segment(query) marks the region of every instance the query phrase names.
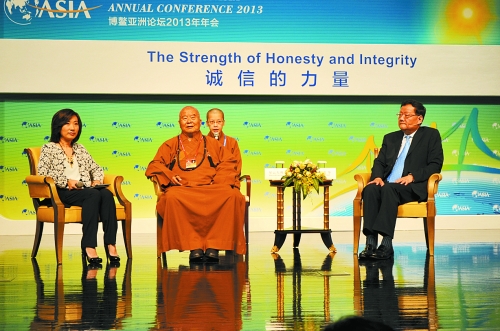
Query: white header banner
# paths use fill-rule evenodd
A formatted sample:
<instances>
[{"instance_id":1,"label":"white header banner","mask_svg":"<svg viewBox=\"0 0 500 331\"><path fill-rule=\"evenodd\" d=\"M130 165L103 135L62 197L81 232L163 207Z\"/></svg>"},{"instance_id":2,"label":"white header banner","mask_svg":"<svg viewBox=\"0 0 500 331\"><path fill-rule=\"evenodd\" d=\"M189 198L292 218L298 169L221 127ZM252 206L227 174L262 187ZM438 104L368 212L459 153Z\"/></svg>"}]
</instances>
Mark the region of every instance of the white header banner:
<instances>
[{"instance_id":1,"label":"white header banner","mask_svg":"<svg viewBox=\"0 0 500 331\"><path fill-rule=\"evenodd\" d=\"M237 43L112 41L38 40L1 39L0 92L7 93L178 94L281 95L417 95L500 96L500 46L387 45L368 45Z\"/></svg>"}]
</instances>

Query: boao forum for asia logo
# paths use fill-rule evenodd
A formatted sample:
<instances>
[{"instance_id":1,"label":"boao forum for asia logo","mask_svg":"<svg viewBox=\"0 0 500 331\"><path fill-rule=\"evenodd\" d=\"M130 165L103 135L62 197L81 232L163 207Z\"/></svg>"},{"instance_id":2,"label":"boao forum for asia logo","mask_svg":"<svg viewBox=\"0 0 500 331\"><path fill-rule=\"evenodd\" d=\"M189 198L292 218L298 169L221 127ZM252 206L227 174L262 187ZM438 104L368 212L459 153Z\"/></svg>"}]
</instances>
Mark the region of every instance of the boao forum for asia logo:
<instances>
[{"instance_id":1,"label":"boao forum for asia logo","mask_svg":"<svg viewBox=\"0 0 500 331\"><path fill-rule=\"evenodd\" d=\"M52 19L61 19L66 18L75 19L80 17L91 18L91 11L101 7L101 5L91 7L87 6L86 1L72 1L60 0L56 1L42 0L4 0L4 12L11 22L20 25L28 25L32 23L33 18L42 18L45 16Z\"/></svg>"}]
</instances>

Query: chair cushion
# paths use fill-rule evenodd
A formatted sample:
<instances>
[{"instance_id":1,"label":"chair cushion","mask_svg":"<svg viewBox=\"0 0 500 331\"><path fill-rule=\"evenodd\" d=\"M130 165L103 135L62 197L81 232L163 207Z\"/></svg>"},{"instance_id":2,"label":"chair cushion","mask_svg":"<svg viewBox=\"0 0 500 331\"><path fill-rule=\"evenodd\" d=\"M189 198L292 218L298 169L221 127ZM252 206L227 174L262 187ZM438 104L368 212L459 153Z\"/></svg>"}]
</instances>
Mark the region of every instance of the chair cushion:
<instances>
[{"instance_id":1,"label":"chair cushion","mask_svg":"<svg viewBox=\"0 0 500 331\"><path fill-rule=\"evenodd\" d=\"M76 206L72 206L69 208L65 208L65 223L77 223L81 222L81 207ZM54 223L54 211L52 207L40 206L37 211L37 220L43 222L49 222Z\"/></svg>"},{"instance_id":2,"label":"chair cushion","mask_svg":"<svg viewBox=\"0 0 500 331\"><path fill-rule=\"evenodd\" d=\"M427 217L427 202L411 202L398 206L398 213L397 217L408 218L414 218ZM361 216L363 216L363 201L361 201Z\"/></svg>"}]
</instances>

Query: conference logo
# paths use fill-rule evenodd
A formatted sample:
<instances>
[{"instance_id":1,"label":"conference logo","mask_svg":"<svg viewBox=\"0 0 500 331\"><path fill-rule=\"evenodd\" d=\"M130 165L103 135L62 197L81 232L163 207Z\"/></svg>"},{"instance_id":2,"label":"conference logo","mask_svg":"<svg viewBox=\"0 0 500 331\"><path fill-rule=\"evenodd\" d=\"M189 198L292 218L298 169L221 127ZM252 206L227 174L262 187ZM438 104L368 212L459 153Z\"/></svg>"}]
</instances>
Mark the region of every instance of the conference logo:
<instances>
[{"instance_id":1,"label":"conference logo","mask_svg":"<svg viewBox=\"0 0 500 331\"><path fill-rule=\"evenodd\" d=\"M371 128L382 129L387 129L389 125L382 123L371 122L370 125Z\"/></svg>"},{"instance_id":2,"label":"conference logo","mask_svg":"<svg viewBox=\"0 0 500 331\"><path fill-rule=\"evenodd\" d=\"M18 141L16 137L12 137L0 136L0 140L2 144L5 143L17 143Z\"/></svg>"},{"instance_id":3,"label":"conference logo","mask_svg":"<svg viewBox=\"0 0 500 331\"><path fill-rule=\"evenodd\" d=\"M134 199L139 200L152 200L153 198L153 196L151 195L146 195L137 193L133 195Z\"/></svg>"},{"instance_id":4,"label":"conference logo","mask_svg":"<svg viewBox=\"0 0 500 331\"><path fill-rule=\"evenodd\" d=\"M14 166L10 166L0 165L0 172L17 172L18 170L18 168Z\"/></svg>"},{"instance_id":5,"label":"conference logo","mask_svg":"<svg viewBox=\"0 0 500 331\"><path fill-rule=\"evenodd\" d=\"M267 191L264 193L264 197L269 198L276 199L277 194L275 193L277 192L271 192Z\"/></svg>"},{"instance_id":6,"label":"conference logo","mask_svg":"<svg viewBox=\"0 0 500 331\"><path fill-rule=\"evenodd\" d=\"M131 124L129 123L123 123L117 122L113 122L112 125L113 128L121 129L122 128L131 128Z\"/></svg>"},{"instance_id":7,"label":"conference logo","mask_svg":"<svg viewBox=\"0 0 500 331\"><path fill-rule=\"evenodd\" d=\"M307 136L306 141L309 142L324 142L325 140L325 138L323 137Z\"/></svg>"},{"instance_id":8,"label":"conference logo","mask_svg":"<svg viewBox=\"0 0 500 331\"><path fill-rule=\"evenodd\" d=\"M153 142L153 139L151 137L147 137L135 136L133 140L135 141L133 142L144 143L149 143Z\"/></svg>"},{"instance_id":9,"label":"conference logo","mask_svg":"<svg viewBox=\"0 0 500 331\"><path fill-rule=\"evenodd\" d=\"M492 128L495 129L500 129L500 124L495 122L495 123L492 124Z\"/></svg>"},{"instance_id":10,"label":"conference logo","mask_svg":"<svg viewBox=\"0 0 500 331\"><path fill-rule=\"evenodd\" d=\"M143 165L135 164L137 165L134 165L133 169L136 171L142 172L146 171L147 167Z\"/></svg>"},{"instance_id":11,"label":"conference logo","mask_svg":"<svg viewBox=\"0 0 500 331\"><path fill-rule=\"evenodd\" d=\"M303 128L306 126L302 123L296 122L286 122L286 127L289 128Z\"/></svg>"},{"instance_id":12,"label":"conference logo","mask_svg":"<svg viewBox=\"0 0 500 331\"><path fill-rule=\"evenodd\" d=\"M21 212L22 215L27 216L32 216L36 215L36 211L28 209L23 209Z\"/></svg>"},{"instance_id":13,"label":"conference logo","mask_svg":"<svg viewBox=\"0 0 500 331\"><path fill-rule=\"evenodd\" d=\"M347 127L348 126L344 123L329 122L328 125L328 127L335 129L343 129Z\"/></svg>"},{"instance_id":14,"label":"conference logo","mask_svg":"<svg viewBox=\"0 0 500 331\"><path fill-rule=\"evenodd\" d=\"M257 122L250 122L246 121L242 123L245 128L260 128L262 127L261 123Z\"/></svg>"},{"instance_id":15,"label":"conference logo","mask_svg":"<svg viewBox=\"0 0 500 331\"><path fill-rule=\"evenodd\" d=\"M108 143L108 138L104 137L90 136L89 139L91 142L96 143Z\"/></svg>"},{"instance_id":16,"label":"conference logo","mask_svg":"<svg viewBox=\"0 0 500 331\"><path fill-rule=\"evenodd\" d=\"M250 150L244 150L243 153L245 156L260 156L262 155L261 151L255 150L254 151Z\"/></svg>"},{"instance_id":17,"label":"conference logo","mask_svg":"<svg viewBox=\"0 0 500 331\"><path fill-rule=\"evenodd\" d=\"M45 143L46 141L46 143L50 141L50 136L45 136L43 139Z\"/></svg>"},{"instance_id":18,"label":"conference logo","mask_svg":"<svg viewBox=\"0 0 500 331\"><path fill-rule=\"evenodd\" d=\"M0 195L0 201L5 202L7 202L18 201L18 197L14 196L9 196L1 194Z\"/></svg>"},{"instance_id":19,"label":"conference logo","mask_svg":"<svg viewBox=\"0 0 500 331\"><path fill-rule=\"evenodd\" d=\"M436 197L443 198L449 198L449 193L447 192L437 192L436 195Z\"/></svg>"},{"instance_id":20,"label":"conference logo","mask_svg":"<svg viewBox=\"0 0 500 331\"><path fill-rule=\"evenodd\" d=\"M366 142L366 138L364 137L362 137L350 136L348 139L349 142L360 143L364 143Z\"/></svg>"},{"instance_id":21,"label":"conference logo","mask_svg":"<svg viewBox=\"0 0 500 331\"><path fill-rule=\"evenodd\" d=\"M264 140L267 142L281 142L283 141L282 137L276 136L275 137L266 135L265 137L264 135Z\"/></svg>"},{"instance_id":22,"label":"conference logo","mask_svg":"<svg viewBox=\"0 0 500 331\"><path fill-rule=\"evenodd\" d=\"M500 214L500 205L496 204L494 205L493 205L492 209L494 213L499 214Z\"/></svg>"},{"instance_id":23,"label":"conference logo","mask_svg":"<svg viewBox=\"0 0 500 331\"><path fill-rule=\"evenodd\" d=\"M88 6L85 1L71 1L59 0L55 1L43 0L4 0L4 12L10 21L18 25L27 25L31 24L34 18L42 18L45 16L51 19L76 19L80 17L91 18L91 11L92 11L102 6L102 5L91 7Z\"/></svg>"},{"instance_id":24,"label":"conference logo","mask_svg":"<svg viewBox=\"0 0 500 331\"><path fill-rule=\"evenodd\" d=\"M160 121L156 123L156 127L159 128L163 129L165 128L169 129L170 128L175 128L175 124L174 123L166 122L162 122Z\"/></svg>"},{"instance_id":25,"label":"conference logo","mask_svg":"<svg viewBox=\"0 0 500 331\"><path fill-rule=\"evenodd\" d=\"M488 192L484 191L485 192L475 190L473 192L472 190L471 196L474 198L486 198L490 197L490 194Z\"/></svg>"},{"instance_id":26,"label":"conference logo","mask_svg":"<svg viewBox=\"0 0 500 331\"><path fill-rule=\"evenodd\" d=\"M113 152L112 150L112 155L116 157L130 157L131 155L131 153L127 151L122 151L114 150Z\"/></svg>"},{"instance_id":27,"label":"conference logo","mask_svg":"<svg viewBox=\"0 0 500 331\"><path fill-rule=\"evenodd\" d=\"M296 150L287 150L286 153L287 155L294 156L303 156L306 154L302 151Z\"/></svg>"},{"instance_id":28,"label":"conference logo","mask_svg":"<svg viewBox=\"0 0 500 331\"><path fill-rule=\"evenodd\" d=\"M343 157L347 155L348 154L344 151L333 150L329 150L328 153L329 156L338 157Z\"/></svg>"},{"instance_id":29,"label":"conference logo","mask_svg":"<svg viewBox=\"0 0 500 331\"><path fill-rule=\"evenodd\" d=\"M452 206L452 211L456 212L467 211L471 211L470 206L466 205L460 205L456 204Z\"/></svg>"},{"instance_id":30,"label":"conference logo","mask_svg":"<svg viewBox=\"0 0 500 331\"><path fill-rule=\"evenodd\" d=\"M35 122L30 122L24 121L24 123L23 121L21 125L22 127L23 128L40 128L42 127L41 123Z\"/></svg>"}]
</instances>

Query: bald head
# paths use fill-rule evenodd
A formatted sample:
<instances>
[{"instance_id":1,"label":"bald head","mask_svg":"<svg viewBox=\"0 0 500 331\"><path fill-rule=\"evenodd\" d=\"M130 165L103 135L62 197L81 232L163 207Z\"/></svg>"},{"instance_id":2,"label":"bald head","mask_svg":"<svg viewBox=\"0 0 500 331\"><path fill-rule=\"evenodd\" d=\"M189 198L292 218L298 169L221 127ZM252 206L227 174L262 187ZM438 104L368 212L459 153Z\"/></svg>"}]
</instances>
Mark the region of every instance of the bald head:
<instances>
[{"instance_id":1,"label":"bald head","mask_svg":"<svg viewBox=\"0 0 500 331\"><path fill-rule=\"evenodd\" d=\"M200 131L201 121L199 111L195 108L191 106L186 106L180 111L179 116L179 124L182 132L190 136L199 131Z\"/></svg>"},{"instance_id":2,"label":"bald head","mask_svg":"<svg viewBox=\"0 0 500 331\"><path fill-rule=\"evenodd\" d=\"M208 121L211 114L220 114L223 120L224 118L224 113L221 109L215 108L213 108L209 110L206 115L207 121Z\"/></svg>"}]
</instances>

